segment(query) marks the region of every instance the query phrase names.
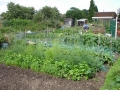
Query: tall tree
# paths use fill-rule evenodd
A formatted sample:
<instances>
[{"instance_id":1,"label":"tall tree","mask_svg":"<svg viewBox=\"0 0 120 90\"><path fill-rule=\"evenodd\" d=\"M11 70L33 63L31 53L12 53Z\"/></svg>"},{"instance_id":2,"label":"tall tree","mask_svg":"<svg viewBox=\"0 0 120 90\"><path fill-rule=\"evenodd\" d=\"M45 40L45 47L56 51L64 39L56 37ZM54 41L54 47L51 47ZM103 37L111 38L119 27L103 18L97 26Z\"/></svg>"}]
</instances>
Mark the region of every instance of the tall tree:
<instances>
[{"instance_id":1,"label":"tall tree","mask_svg":"<svg viewBox=\"0 0 120 90\"><path fill-rule=\"evenodd\" d=\"M88 18L90 22L92 21L92 17L93 17L95 12L98 12L98 9L94 2L94 0L91 0L90 2L89 13L89 17Z\"/></svg>"},{"instance_id":2,"label":"tall tree","mask_svg":"<svg viewBox=\"0 0 120 90\"><path fill-rule=\"evenodd\" d=\"M83 8L82 13L83 18L88 18L89 12L88 10L84 9Z\"/></svg>"},{"instance_id":3,"label":"tall tree","mask_svg":"<svg viewBox=\"0 0 120 90\"><path fill-rule=\"evenodd\" d=\"M17 18L22 19L32 19L35 12L35 9L32 7L25 7L18 4L13 4L15 3L11 2L10 3L9 2L7 6L8 10L6 13L6 18L9 19L14 19L12 18L19 19ZM5 14L4 15L5 17Z\"/></svg>"},{"instance_id":4,"label":"tall tree","mask_svg":"<svg viewBox=\"0 0 120 90\"><path fill-rule=\"evenodd\" d=\"M45 17L43 12L42 14L40 10L38 11L36 11L35 15L34 13L33 19L35 22L39 22L43 21Z\"/></svg>"},{"instance_id":5,"label":"tall tree","mask_svg":"<svg viewBox=\"0 0 120 90\"><path fill-rule=\"evenodd\" d=\"M35 13L34 18L33 18L35 22L45 22L45 24L49 27L59 27L60 22L61 18L61 14L60 14L58 9L56 7L52 7L46 6L44 7Z\"/></svg>"},{"instance_id":6,"label":"tall tree","mask_svg":"<svg viewBox=\"0 0 120 90\"><path fill-rule=\"evenodd\" d=\"M60 18L60 14L58 9L56 7L52 7L46 6L41 9L41 13L43 13L45 18L48 19L56 19Z\"/></svg>"},{"instance_id":7,"label":"tall tree","mask_svg":"<svg viewBox=\"0 0 120 90\"><path fill-rule=\"evenodd\" d=\"M35 13L34 18L35 21L39 21L53 19L60 19L61 16L58 9L56 7L52 7L46 6L44 7Z\"/></svg>"},{"instance_id":8,"label":"tall tree","mask_svg":"<svg viewBox=\"0 0 120 90\"><path fill-rule=\"evenodd\" d=\"M69 18L79 19L83 17L82 14L81 10L77 8L73 7L71 7L70 10L69 9L66 13L66 17Z\"/></svg>"}]
</instances>

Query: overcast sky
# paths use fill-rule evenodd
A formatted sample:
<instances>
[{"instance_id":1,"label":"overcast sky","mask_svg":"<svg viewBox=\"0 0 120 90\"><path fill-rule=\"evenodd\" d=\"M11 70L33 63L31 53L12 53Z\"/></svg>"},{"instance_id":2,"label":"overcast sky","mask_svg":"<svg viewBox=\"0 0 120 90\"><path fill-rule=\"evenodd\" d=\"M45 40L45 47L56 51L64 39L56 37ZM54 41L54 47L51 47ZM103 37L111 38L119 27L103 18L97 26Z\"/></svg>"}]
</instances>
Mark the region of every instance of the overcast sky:
<instances>
[{"instance_id":1,"label":"overcast sky","mask_svg":"<svg viewBox=\"0 0 120 90\"><path fill-rule=\"evenodd\" d=\"M72 7L75 7L81 9L79 10L85 9L89 9L90 4L90 0L0 0L0 15L2 12L6 12L7 10L7 5L9 2L13 2L13 3L28 7L34 7L36 11L37 10L38 10L45 6L56 7L57 7L57 9L61 12L59 13L65 14L67 10L68 10ZM117 9L120 8L120 0L94 0L96 5L97 5L99 12L103 12L104 10L104 12L111 11L117 12Z\"/></svg>"}]
</instances>

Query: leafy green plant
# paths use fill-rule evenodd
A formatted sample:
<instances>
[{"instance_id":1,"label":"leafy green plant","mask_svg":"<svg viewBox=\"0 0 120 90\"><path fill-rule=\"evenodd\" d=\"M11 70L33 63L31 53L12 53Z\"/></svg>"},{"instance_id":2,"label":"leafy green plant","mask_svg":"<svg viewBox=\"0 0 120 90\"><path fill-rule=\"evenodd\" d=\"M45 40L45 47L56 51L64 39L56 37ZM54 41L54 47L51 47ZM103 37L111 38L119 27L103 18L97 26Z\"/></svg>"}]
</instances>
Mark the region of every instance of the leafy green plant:
<instances>
[{"instance_id":1,"label":"leafy green plant","mask_svg":"<svg viewBox=\"0 0 120 90\"><path fill-rule=\"evenodd\" d=\"M116 71L114 71L112 76L114 76L113 81L110 85L110 87L116 88L117 90L117 88L120 89L120 71L118 70Z\"/></svg>"},{"instance_id":2,"label":"leafy green plant","mask_svg":"<svg viewBox=\"0 0 120 90\"><path fill-rule=\"evenodd\" d=\"M40 66L38 61L35 61L37 62L33 62L30 66L30 69L38 72L39 70L40 72Z\"/></svg>"},{"instance_id":3,"label":"leafy green plant","mask_svg":"<svg viewBox=\"0 0 120 90\"><path fill-rule=\"evenodd\" d=\"M120 58L115 62L114 66L111 67L106 76L106 77L105 81L104 86L101 87L100 90L119 90L120 88L120 72L119 68L120 62Z\"/></svg>"},{"instance_id":4,"label":"leafy green plant","mask_svg":"<svg viewBox=\"0 0 120 90\"><path fill-rule=\"evenodd\" d=\"M73 80L79 80L84 77L86 79L91 78L89 77L93 76L93 74L90 68L86 62L84 60L81 64L80 62L79 65L74 65L72 69L70 71L69 69L68 76L67 77Z\"/></svg>"}]
</instances>

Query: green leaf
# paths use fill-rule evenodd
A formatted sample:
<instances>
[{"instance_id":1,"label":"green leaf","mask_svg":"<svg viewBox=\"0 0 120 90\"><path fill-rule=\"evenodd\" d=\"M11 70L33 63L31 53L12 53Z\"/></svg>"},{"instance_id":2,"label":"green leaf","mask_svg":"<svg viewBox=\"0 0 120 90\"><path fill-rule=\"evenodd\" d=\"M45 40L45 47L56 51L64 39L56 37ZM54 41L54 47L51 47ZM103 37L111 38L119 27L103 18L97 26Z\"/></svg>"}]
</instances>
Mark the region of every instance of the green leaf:
<instances>
[{"instance_id":1,"label":"green leaf","mask_svg":"<svg viewBox=\"0 0 120 90\"><path fill-rule=\"evenodd\" d=\"M117 82L120 82L120 77L119 75L116 79Z\"/></svg>"}]
</instances>

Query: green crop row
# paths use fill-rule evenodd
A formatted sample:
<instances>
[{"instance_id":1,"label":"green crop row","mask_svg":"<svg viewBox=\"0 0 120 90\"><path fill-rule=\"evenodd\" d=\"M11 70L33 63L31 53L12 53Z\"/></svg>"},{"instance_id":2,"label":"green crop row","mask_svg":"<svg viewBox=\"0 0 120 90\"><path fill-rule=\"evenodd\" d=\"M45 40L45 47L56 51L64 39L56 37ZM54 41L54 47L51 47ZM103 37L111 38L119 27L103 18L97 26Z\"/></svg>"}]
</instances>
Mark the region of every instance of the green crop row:
<instances>
[{"instance_id":1,"label":"green crop row","mask_svg":"<svg viewBox=\"0 0 120 90\"><path fill-rule=\"evenodd\" d=\"M87 48L83 46L79 47L79 46L70 47L66 46L62 47L56 44L52 46L54 47L45 47L41 45L37 45L35 46L31 45L27 45L19 42L17 45L17 43L9 48L10 49L7 49L2 61L0 61L1 62L5 63L7 65L19 66L19 67L31 69L38 72L49 73L49 74L74 80L79 80L82 78L88 79L94 77L95 72L100 71L105 61L106 63L106 60L109 64L113 64L114 62L114 57L112 53L113 52L108 52L102 49L101 48L98 52L97 48Z\"/></svg>"},{"instance_id":2,"label":"green crop row","mask_svg":"<svg viewBox=\"0 0 120 90\"><path fill-rule=\"evenodd\" d=\"M98 46L100 47L100 46L104 48L109 48L116 52L119 52L120 54L120 40L118 37L117 39L110 37L104 36L106 35L96 34L88 33L86 34L82 34L78 36L67 36L64 40L65 43L67 43L71 44L69 43L74 44L78 43L81 44L91 46L96 46L94 47Z\"/></svg>"}]
</instances>

